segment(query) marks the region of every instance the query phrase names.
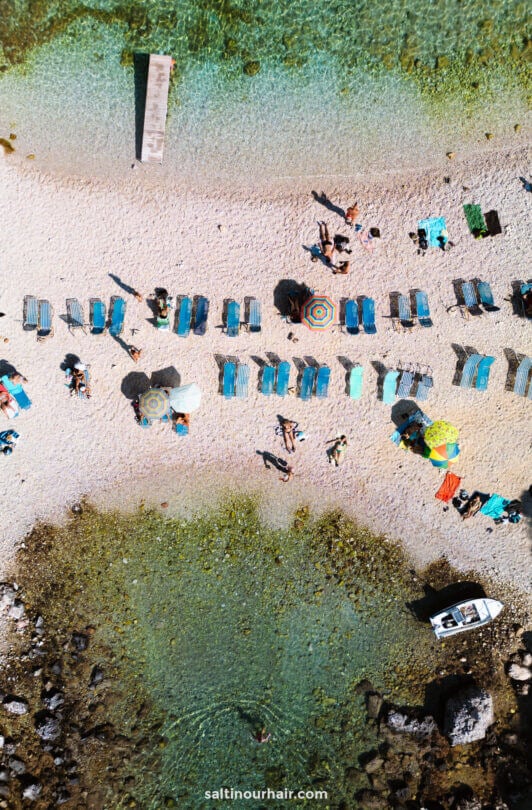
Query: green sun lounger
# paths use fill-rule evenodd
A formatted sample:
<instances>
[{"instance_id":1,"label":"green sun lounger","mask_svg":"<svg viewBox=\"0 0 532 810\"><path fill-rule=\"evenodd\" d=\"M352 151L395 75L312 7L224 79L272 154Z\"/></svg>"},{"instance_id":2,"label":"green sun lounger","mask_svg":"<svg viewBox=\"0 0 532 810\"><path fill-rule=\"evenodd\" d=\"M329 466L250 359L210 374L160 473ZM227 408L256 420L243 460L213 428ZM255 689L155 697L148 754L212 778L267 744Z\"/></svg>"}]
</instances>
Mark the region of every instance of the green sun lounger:
<instances>
[{"instance_id":1,"label":"green sun lounger","mask_svg":"<svg viewBox=\"0 0 532 810\"><path fill-rule=\"evenodd\" d=\"M126 307L126 302L121 296L112 296L110 303L110 319L109 334L114 337L119 336L123 330Z\"/></svg>"},{"instance_id":2,"label":"green sun lounger","mask_svg":"<svg viewBox=\"0 0 532 810\"><path fill-rule=\"evenodd\" d=\"M90 334L98 336L104 334L106 330L106 308L104 302L98 298L91 298L89 302L89 312Z\"/></svg>"},{"instance_id":3,"label":"green sun lounger","mask_svg":"<svg viewBox=\"0 0 532 810\"><path fill-rule=\"evenodd\" d=\"M249 306L249 321L248 326L249 332L253 333L257 333L261 331L261 309L260 302L256 299L251 299Z\"/></svg>"},{"instance_id":4,"label":"green sun lounger","mask_svg":"<svg viewBox=\"0 0 532 810\"><path fill-rule=\"evenodd\" d=\"M277 375L276 392L278 396L285 397L288 392L290 372L290 363L287 361L281 361L277 370Z\"/></svg>"},{"instance_id":5,"label":"green sun lounger","mask_svg":"<svg viewBox=\"0 0 532 810\"><path fill-rule=\"evenodd\" d=\"M315 366L306 366L301 379L300 398L305 401L310 399L312 395L317 372Z\"/></svg>"},{"instance_id":6,"label":"green sun lounger","mask_svg":"<svg viewBox=\"0 0 532 810\"><path fill-rule=\"evenodd\" d=\"M327 398L328 394L328 389L330 378L331 372L329 366L321 366L318 371L317 375L316 384L316 398L321 399Z\"/></svg>"},{"instance_id":7,"label":"green sun lounger","mask_svg":"<svg viewBox=\"0 0 532 810\"><path fill-rule=\"evenodd\" d=\"M183 297L181 301L177 323L177 335L186 338L190 333L192 313L192 299L189 297Z\"/></svg>"},{"instance_id":8,"label":"green sun lounger","mask_svg":"<svg viewBox=\"0 0 532 810\"><path fill-rule=\"evenodd\" d=\"M362 302L362 320L364 331L369 334L375 334L377 330L375 324L375 301L371 298L364 298Z\"/></svg>"},{"instance_id":9,"label":"green sun lounger","mask_svg":"<svg viewBox=\"0 0 532 810\"><path fill-rule=\"evenodd\" d=\"M195 316L194 334L200 336L205 335L209 308L209 302L207 298L201 295L197 300Z\"/></svg>"},{"instance_id":10,"label":"green sun lounger","mask_svg":"<svg viewBox=\"0 0 532 810\"><path fill-rule=\"evenodd\" d=\"M475 384L475 389L481 391L485 391L488 385L490 370L492 365L495 361L495 357L489 356L483 356L478 366Z\"/></svg>"},{"instance_id":11,"label":"green sun lounger","mask_svg":"<svg viewBox=\"0 0 532 810\"><path fill-rule=\"evenodd\" d=\"M460 387L465 388L471 388L473 380L478 368L478 366L482 358L480 354L472 354L467 359L463 368L460 383Z\"/></svg>"},{"instance_id":12,"label":"green sun lounger","mask_svg":"<svg viewBox=\"0 0 532 810\"><path fill-rule=\"evenodd\" d=\"M357 400L362 396L363 373L363 369L362 365L356 365L349 371L349 395L351 399Z\"/></svg>"},{"instance_id":13,"label":"green sun lounger","mask_svg":"<svg viewBox=\"0 0 532 810\"><path fill-rule=\"evenodd\" d=\"M345 325L347 333L351 335L356 335L359 331L359 314L357 301L350 299L345 302Z\"/></svg>"},{"instance_id":14,"label":"green sun lounger","mask_svg":"<svg viewBox=\"0 0 532 810\"><path fill-rule=\"evenodd\" d=\"M397 370L389 370L386 374L383 383L382 398L383 404L393 404L396 398L397 382L400 372Z\"/></svg>"},{"instance_id":15,"label":"green sun lounger","mask_svg":"<svg viewBox=\"0 0 532 810\"><path fill-rule=\"evenodd\" d=\"M240 304L235 301L229 301L227 309L227 317L226 330L227 336L232 337L238 336L240 327Z\"/></svg>"},{"instance_id":16,"label":"green sun lounger","mask_svg":"<svg viewBox=\"0 0 532 810\"><path fill-rule=\"evenodd\" d=\"M432 321L430 317L430 313L427 293L419 289L415 294L415 298L418 322L421 326L426 327L432 326Z\"/></svg>"},{"instance_id":17,"label":"green sun lounger","mask_svg":"<svg viewBox=\"0 0 532 810\"><path fill-rule=\"evenodd\" d=\"M266 396L270 396L273 392L275 380L275 375L276 371L274 366L267 365L263 367L262 371L261 382L261 392Z\"/></svg>"},{"instance_id":18,"label":"green sun lounger","mask_svg":"<svg viewBox=\"0 0 532 810\"><path fill-rule=\"evenodd\" d=\"M470 204L465 204L463 209L470 232L476 238L481 238L489 235L489 233L487 225L481 209L480 205Z\"/></svg>"},{"instance_id":19,"label":"green sun lounger","mask_svg":"<svg viewBox=\"0 0 532 810\"><path fill-rule=\"evenodd\" d=\"M514 384L513 391L520 396L525 396L531 369L532 369L532 358L526 356L520 363L517 369ZM532 386L531 384L529 391L529 398L531 398Z\"/></svg>"},{"instance_id":20,"label":"green sun lounger","mask_svg":"<svg viewBox=\"0 0 532 810\"><path fill-rule=\"evenodd\" d=\"M236 397L240 399L246 398L248 393L248 387L250 372L249 366L246 364L239 364L237 369L236 382Z\"/></svg>"},{"instance_id":21,"label":"green sun lounger","mask_svg":"<svg viewBox=\"0 0 532 810\"><path fill-rule=\"evenodd\" d=\"M36 297L28 295L23 298L23 329L26 331L31 331L37 328L38 322L38 302Z\"/></svg>"},{"instance_id":22,"label":"green sun lounger","mask_svg":"<svg viewBox=\"0 0 532 810\"><path fill-rule=\"evenodd\" d=\"M20 383L14 384L7 374L1 377L1 382L10 395L15 399L21 410L28 410L32 405L31 401Z\"/></svg>"},{"instance_id":23,"label":"green sun lounger","mask_svg":"<svg viewBox=\"0 0 532 810\"><path fill-rule=\"evenodd\" d=\"M38 303L38 313L37 336L37 340L42 341L52 336L54 331L52 323L53 319L53 309L49 301L45 299L41 299Z\"/></svg>"},{"instance_id":24,"label":"green sun lounger","mask_svg":"<svg viewBox=\"0 0 532 810\"><path fill-rule=\"evenodd\" d=\"M235 397L236 363L227 361L224 365L223 374L223 396L227 399Z\"/></svg>"}]
</instances>

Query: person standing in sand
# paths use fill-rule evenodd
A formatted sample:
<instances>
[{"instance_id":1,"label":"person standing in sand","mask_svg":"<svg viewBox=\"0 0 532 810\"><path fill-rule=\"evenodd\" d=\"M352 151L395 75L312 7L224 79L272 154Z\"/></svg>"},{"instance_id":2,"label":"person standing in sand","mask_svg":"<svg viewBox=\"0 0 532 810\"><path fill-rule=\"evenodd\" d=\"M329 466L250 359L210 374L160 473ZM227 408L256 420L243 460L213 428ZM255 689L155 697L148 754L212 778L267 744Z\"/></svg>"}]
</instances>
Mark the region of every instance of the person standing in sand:
<instances>
[{"instance_id":1,"label":"person standing in sand","mask_svg":"<svg viewBox=\"0 0 532 810\"><path fill-rule=\"evenodd\" d=\"M329 462L334 461L336 467L338 467L343 459L345 453L347 448L347 441L346 436L342 434L342 435L336 438L332 447L329 451Z\"/></svg>"},{"instance_id":2,"label":"person standing in sand","mask_svg":"<svg viewBox=\"0 0 532 810\"><path fill-rule=\"evenodd\" d=\"M295 452L295 432L298 426L298 423L285 419L281 419L280 425L286 450L290 454Z\"/></svg>"},{"instance_id":3,"label":"person standing in sand","mask_svg":"<svg viewBox=\"0 0 532 810\"><path fill-rule=\"evenodd\" d=\"M291 465L287 465L285 473L281 476L279 480L283 482L288 482L292 480L294 476L294 469Z\"/></svg>"},{"instance_id":4,"label":"person standing in sand","mask_svg":"<svg viewBox=\"0 0 532 810\"><path fill-rule=\"evenodd\" d=\"M359 208L356 202L346 210L345 217L345 223L350 226L352 226L358 217L359 213Z\"/></svg>"},{"instance_id":5,"label":"person standing in sand","mask_svg":"<svg viewBox=\"0 0 532 810\"><path fill-rule=\"evenodd\" d=\"M136 363L138 362L142 354L142 349L139 349L132 345L132 346L129 347L128 352L133 361Z\"/></svg>"}]
</instances>

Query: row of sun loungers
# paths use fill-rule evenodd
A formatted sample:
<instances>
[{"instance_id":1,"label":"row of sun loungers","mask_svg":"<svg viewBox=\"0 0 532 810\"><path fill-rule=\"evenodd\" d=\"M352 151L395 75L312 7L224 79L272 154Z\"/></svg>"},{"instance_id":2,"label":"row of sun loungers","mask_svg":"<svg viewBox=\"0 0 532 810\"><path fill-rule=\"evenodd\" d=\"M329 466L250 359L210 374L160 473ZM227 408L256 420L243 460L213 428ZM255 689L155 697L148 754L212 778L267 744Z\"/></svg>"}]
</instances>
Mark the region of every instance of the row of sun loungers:
<instances>
[{"instance_id":1,"label":"row of sun loungers","mask_svg":"<svg viewBox=\"0 0 532 810\"><path fill-rule=\"evenodd\" d=\"M124 299L118 296L113 296L110 301L109 314L109 321L106 320L106 308L104 302L98 298L92 298L89 303L90 309L89 324L86 324L83 309L78 299L70 298L66 300L68 326L71 331L80 330L85 333L88 326L92 335L100 335L108 331L111 336L116 337L120 335L123 329L126 309L126 303ZM49 301L45 299L38 299L33 296L25 296L23 304L23 330L28 331L36 330L37 340L42 340L53 335L53 309Z\"/></svg>"}]
</instances>

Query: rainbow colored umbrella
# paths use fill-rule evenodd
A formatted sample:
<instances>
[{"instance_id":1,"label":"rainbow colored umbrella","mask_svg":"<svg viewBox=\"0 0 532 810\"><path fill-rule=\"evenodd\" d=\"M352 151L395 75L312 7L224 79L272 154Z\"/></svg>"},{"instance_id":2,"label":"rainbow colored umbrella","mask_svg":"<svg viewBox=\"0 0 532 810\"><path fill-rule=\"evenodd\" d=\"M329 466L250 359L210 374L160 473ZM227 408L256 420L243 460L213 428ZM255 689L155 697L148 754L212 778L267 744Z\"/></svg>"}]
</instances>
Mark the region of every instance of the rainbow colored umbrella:
<instances>
[{"instance_id":1,"label":"rainbow colored umbrella","mask_svg":"<svg viewBox=\"0 0 532 810\"><path fill-rule=\"evenodd\" d=\"M148 419L160 419L169 411L169 399L167 394L164 390L157 388L151 388L140 396L139 401L139 409L144 416Z\"/></svg>"},{"instance_id":2,"label":"rainbow colored umbrella","mask_svg":"<svg viewBox=\"0 0 532 810\"><path fill-rule=\"evenodd\" d=\"M456 444L459 434L458 429L446 421L441 420L434 422L426 428L423 438L426 445L430 448L437 448L443 445L452 444Z\"/></svg>"},{"instance_id":3,"label":"rainbow colored umbrella","mask_svg":"<svg viewBox=\"0 0 532 810\"><path fill-rule=\"evenodd\" d=\"M336 314L336 306L332 300L326 296L317 294L313 294L305 303L302 308L301 316L301 320L309 329L318 331L327 329L333 324Z\"/></svg>"},{"instance_id":4,"label":"rainbow colored umbrella","mask_svg":"<svg viewBox=\"0 0 532 810\"><path fill-rule=\"evenodd\" d=\"M430 460L433 466L446 469L450 466L448 465L455 463L460 452L459 445L455 442L449 442L436 447L431 448L426 446L424 453L423 452L424 457Z\"/></svg>"}]
</instances>

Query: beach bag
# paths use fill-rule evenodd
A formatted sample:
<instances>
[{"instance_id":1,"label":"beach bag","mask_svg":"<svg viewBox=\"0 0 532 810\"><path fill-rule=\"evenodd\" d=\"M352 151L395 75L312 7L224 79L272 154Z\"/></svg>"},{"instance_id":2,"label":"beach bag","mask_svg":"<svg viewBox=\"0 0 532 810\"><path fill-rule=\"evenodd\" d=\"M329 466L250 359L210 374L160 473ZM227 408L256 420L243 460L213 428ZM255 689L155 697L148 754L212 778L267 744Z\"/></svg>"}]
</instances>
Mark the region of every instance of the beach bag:
<instances>
[{"instance_id":1,"label":"beach bag","mask_svg":"<svg viewBox=\"0 0 532 810\"><path fill-rule=\"evenodd\" d=\"M307 436L306 435L303 431L299 430L298 430L296 431L295 432L295 437L299 442L306 440Z\"/></svg>"}]
</instances>

